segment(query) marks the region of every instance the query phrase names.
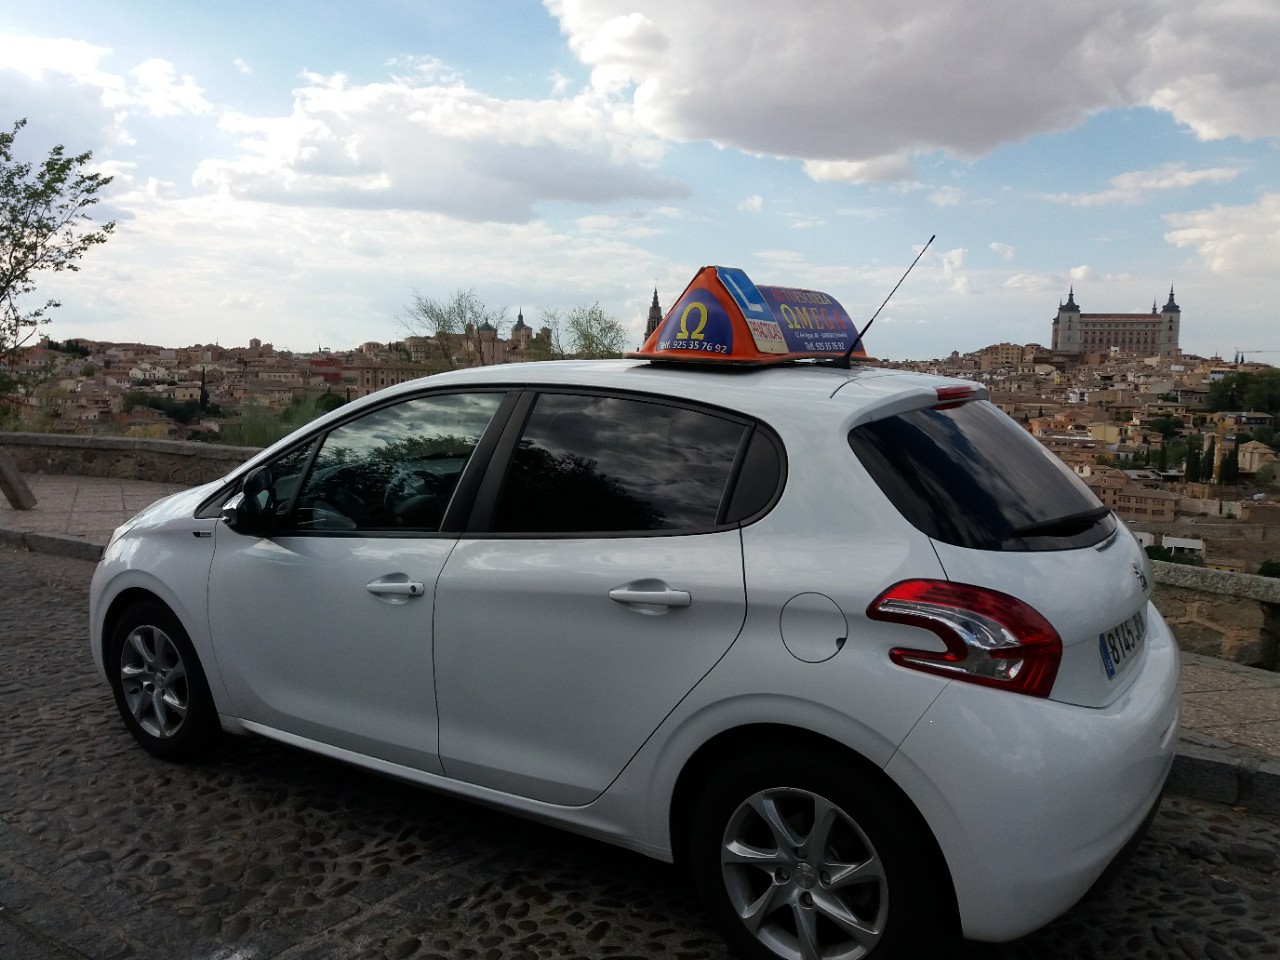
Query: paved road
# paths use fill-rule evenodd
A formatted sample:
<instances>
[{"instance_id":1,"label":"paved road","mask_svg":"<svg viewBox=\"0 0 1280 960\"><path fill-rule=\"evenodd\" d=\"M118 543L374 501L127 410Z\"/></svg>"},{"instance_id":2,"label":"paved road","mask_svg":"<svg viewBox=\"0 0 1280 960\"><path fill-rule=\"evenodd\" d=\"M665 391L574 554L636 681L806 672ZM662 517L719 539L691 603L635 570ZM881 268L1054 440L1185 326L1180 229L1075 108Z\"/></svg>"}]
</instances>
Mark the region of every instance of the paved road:
<instances>
[{"instance_id":1,"label":"paved road","mask_svg":"<svg viewBox=\"0 0 1280 960\"><path fill-rule=\"evenodd\" d=\"M236 738L208 764L184 767L156 761L135 746L116 717L107 689L94 674L85 643L86 596L92 563L0 549L0 958L136 957L313 960L359 957L428 958L672 957L719 960L727 955L671 868L628 853L418 790L263 741ZM972 945L962 952L972 960L1280 957L1280 822L1172 797L1126 871L1102 898L1078 907L1044 931L1001 948ZM991 893L1017 899L1017 890Z\"/></svg>"}]
</instances>

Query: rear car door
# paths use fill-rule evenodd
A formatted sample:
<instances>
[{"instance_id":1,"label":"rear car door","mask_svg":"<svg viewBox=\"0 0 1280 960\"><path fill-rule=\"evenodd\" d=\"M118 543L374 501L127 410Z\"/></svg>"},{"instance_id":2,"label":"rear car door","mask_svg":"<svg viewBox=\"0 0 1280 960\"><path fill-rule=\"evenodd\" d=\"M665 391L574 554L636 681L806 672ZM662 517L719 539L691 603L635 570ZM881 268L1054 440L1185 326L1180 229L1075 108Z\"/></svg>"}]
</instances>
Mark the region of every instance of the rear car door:
<instances>
[{"instance_id":1,"label":"rear car door","mask_svg":"<svg viewBox=\"0 0 1280 960\"><path fill-rule=\"evenodd\" d=\"M491 470L477 500L474 531L463 536L441 573L436 606L435 657L442 760L448 776L543 801L570 805L587 803L603 792L656 727L734 642L745 617L742 541L736 523L776 491L780 456L773 456L767 495L753 503L731 494L755 445L769 442L754 424L721 412L649 398L591 393L547 392L526 397L528 416L518 409L501 444L509 458L503 470Z\"/></svg>"}]
</instances>

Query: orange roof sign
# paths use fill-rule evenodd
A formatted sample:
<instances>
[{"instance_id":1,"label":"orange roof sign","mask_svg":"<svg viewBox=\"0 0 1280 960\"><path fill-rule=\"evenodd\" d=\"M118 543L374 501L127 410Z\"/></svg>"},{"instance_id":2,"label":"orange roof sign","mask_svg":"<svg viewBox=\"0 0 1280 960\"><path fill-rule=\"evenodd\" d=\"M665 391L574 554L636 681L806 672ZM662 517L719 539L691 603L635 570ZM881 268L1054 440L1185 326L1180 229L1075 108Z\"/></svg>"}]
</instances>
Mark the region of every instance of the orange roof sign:
<instances>
[{"instance_id":1,"label":"orange roof sign","mask_svg":"<svg viewBox=\"0 0 1280 960\"><path fill-rule=\"evenodd\" d=\"M858 330L842 306L830 295L813 290L755 285L741 269L709 265L700 269L671 310L640 350L626 355L638 358L745 364L767 364L802 358L828 358L844 356L855 345L850 357L867 359Z\"/></svg>"}]
</instances>

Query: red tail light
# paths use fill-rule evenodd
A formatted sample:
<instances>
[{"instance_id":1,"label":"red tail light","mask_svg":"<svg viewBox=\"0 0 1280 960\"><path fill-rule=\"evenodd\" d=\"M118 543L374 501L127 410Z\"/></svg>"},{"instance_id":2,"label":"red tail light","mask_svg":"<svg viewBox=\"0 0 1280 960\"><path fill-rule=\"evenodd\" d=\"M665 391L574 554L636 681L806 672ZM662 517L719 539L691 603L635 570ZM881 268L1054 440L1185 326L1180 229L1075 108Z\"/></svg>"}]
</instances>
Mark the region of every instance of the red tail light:
<instances>
[{"instance_id":1,"label":"red tail light","mask_svg":"<svg viewBox=\"0 0 1280 960\"><path fill-rule=\"evenodd\" d=\"M957 407L973 398L976 392L975 388L966 386L938 387L936 391L937 403L933 409L945 410Z\"/></svg>"},{"instance_id":2,"label":"red tail light","mask_svg":"<svg viewBox=\"0 0 1280 960\"><path fill-rule=\"evenodd\" d=\"M899 647L890 651L890 659L900 666L970 682L1044 698L1051 691L1061 659L1062 647L1060 636L1044 617L1024 602L1004 594L976 586L931 580L910 580L891 587L870 604L867 614L870 619L904 624L929 630L940 638L947 649L943 652Z\"/></svg>"}]
</instances>

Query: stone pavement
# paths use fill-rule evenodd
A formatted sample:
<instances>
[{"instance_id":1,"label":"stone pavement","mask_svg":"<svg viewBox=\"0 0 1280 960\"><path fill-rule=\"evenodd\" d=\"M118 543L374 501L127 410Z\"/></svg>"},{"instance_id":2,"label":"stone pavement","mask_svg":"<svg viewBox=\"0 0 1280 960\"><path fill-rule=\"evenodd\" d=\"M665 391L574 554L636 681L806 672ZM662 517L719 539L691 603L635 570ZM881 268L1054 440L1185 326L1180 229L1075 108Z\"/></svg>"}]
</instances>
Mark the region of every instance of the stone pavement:
<instances>
[{"instance_id":1,"label":"stone pavement","mask_svg":"<svg viewBox=\"0 0 1280 960\"><path fill-rule=\"evenodd\" d=\"M1184 796L1245 807L1271 815L1280 815L1280 675L1193 654L1183 654L1183 734L1169 789ZM25 511L13 509L0 497L0 543L40 552L96 561L112 530L150 502L184 488L178 484L90 477L29 475L23 476L38 502L34 508Z\"/></svg>"}]
</instances>

